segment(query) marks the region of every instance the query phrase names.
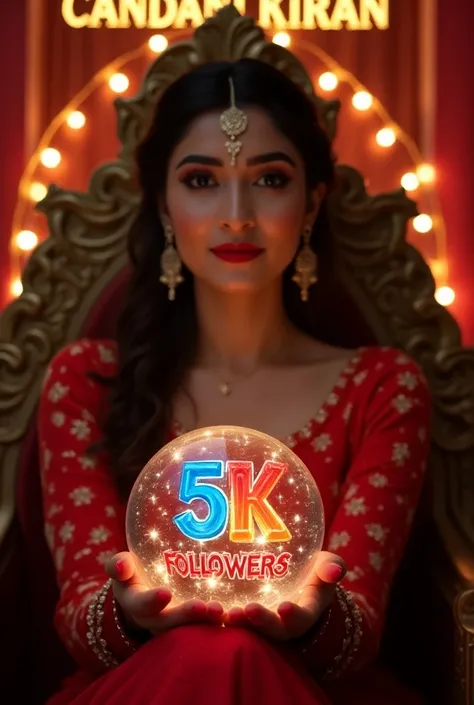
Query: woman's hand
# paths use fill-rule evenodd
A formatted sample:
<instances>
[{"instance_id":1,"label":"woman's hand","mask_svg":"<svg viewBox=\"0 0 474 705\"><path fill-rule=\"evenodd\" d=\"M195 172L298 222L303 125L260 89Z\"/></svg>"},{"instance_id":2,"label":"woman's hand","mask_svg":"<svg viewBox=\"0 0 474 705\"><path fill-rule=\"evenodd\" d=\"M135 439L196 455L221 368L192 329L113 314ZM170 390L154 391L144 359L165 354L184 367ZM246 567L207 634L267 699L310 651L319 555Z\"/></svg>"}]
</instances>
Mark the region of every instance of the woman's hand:
<instances>
[{"instance_id":1,"label":"woman's hand","mask_svg":"<svg viewBox=\"0 0 474 705\"><path fill-rule=\"evenodd\" d=\"M191 600L174 607L168 606L172 598L171 592L166 588L150 589L143 584L135 568L133 557L129 552L123 552L116 555L107 562L105 568L108 575L113 581L113 593L122 613L124 624L131 631L147 631L155 635L169 629L186 624L199 622L222 623L223 609L221 605L212 602L208 603L197 599Z\"/></svg>"},{"instance_id":2,"label":"woman's hand","mask_svg":"<svg viewBox=\"0 0 474 705\"><path fill-rule=\"evenodd\" d=\"M224 616L224 623L228 626L243 626L253 628L265 636L277 640L284 640L300 637L314 625L332 602L336 587L346 572L346 566L340 557L328 552L320 552L316 565L304 586L298 604L286 602L280 604L276 613L256 603L250 603L244 608L234 607Z\"/></svg>"}]
</instances>

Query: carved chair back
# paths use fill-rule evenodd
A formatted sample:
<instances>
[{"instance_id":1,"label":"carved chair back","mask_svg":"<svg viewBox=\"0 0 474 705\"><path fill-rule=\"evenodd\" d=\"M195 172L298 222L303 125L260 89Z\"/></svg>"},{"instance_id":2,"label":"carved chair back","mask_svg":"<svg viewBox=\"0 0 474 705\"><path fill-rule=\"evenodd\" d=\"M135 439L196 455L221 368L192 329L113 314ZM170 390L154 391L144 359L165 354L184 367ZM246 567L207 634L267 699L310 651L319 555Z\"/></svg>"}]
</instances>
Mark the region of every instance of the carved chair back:
<instances>
[{"instance_id":1,"label":"carved chair back","mask_svg":"<svg viewBox=\"0 0 474 705\"><path fill-rule=\"evenodd\" d=\"M127 277L126 235L135 217L140 197L133 175L133 155L160 94L172 80L197 65L212 60L232 60L249 55L275 65L295 81L315 102L330 137L334 137L339 103L315 97L310 78L301 63L287 50L267 40L251 18L241 17L233 6L227 6L197 30L192 39L171 47L151 65L138 95L131 100L117 99L118 127L122 148L118 159L95 170L87 193L74 193L52 186L40 207L49 221L50 237L32 253L23 277L24 293L2 313L0 330L0 594L17 604L4 618L6 630L17 638L9 650L11 660L3 663L6 681L24 677L25 662L18 659L18 652L29 659L31 692L27 702L39 702L57 686L58 678L72 668L51 629L51 618L57 596L53 570L43 536L35 426L35 411L46 366L55 352L68 342L83 336L114 336L114 322ZM421 365L429 381L434 401L433 447L427 492L421 507L414 538L394 591L383 654L404 678L430 694L430 702L455 702L450 685L448 699L437 700L443 690L430 672L452 673L455 636L467 647L470 637L453 626L451 610L455 597L460 623L472 613L471 602L462 591L474 581L472 487L474 464L474 352L461 348L459 329L450 314L435 302L433 277L422 257L405 239L406 222L417 213L415 204L401 191L371 197L366 193L362 176L349 166L338 166L338 185L331 197L330 213L334 235L336 274L319 283L331 308L321 322L331 340L346 346L370 344L390 345L405 350ZM432 561L444 561L443 581L434 580ZM427 599L437 609L438 621L433 629L433 616L426 608ZM413 574L413 555L418 566Z\"/></svg>"}]
</instances>

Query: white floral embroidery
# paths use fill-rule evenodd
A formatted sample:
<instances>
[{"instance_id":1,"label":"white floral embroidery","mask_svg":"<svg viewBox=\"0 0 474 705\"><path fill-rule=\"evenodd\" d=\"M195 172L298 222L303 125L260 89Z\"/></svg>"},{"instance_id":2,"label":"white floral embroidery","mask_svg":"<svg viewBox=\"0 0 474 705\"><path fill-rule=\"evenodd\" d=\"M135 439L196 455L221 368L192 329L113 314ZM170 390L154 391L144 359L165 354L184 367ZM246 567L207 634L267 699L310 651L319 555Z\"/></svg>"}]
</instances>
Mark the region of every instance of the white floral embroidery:
<instances>
[{"instance_id":1,"label":"white floral embroidery","mask_svg":"<svg viewBox=\"0 0 474 705\"><path fill-rule=\"evenodd\" d=\"M355 495L357 493L358 489L358 485L356 484L351 484L347 490L344 496L344 499L349 499Z\"/></svg>"},{"instance_id":2,"label":"white floral embroidery","mask_svg":"<svg viewBox=\"0 0 474 705\"><path fill-rule=\"evenodd\" d=\"M358 566L354 566L354 568L350 570L348 570L344 578L348 580L348 581L353 582L359 579L364 576L364 571Z\"/></svg>"},{"instance_id":3,"label":"white floral embroidery","mask_svg":"<svg viewBox=\"0 0 474 705\"><path fill-rule=\"evenodd\" d=\"M413 405L411 400L402 393L393 399L392 403L395 409L401 414L405 413L411 409Z\"/></svg>"},{"instance_id":4,"label":"white floral embroidery","mask_svg":"<svg viewBox=\"0 0 474 705\"><path fill-rule=\"evenodd\" d=\"M55 557L55 564L57 571L61 571L63 567L65 554L65 549L63 545L56 550Z\"/></svg>"},{"instance_id":5,"label":"white floral embroidery","mask_svg":"<svg viewBox=\"0 0 474 705\"><path fill-rule=\"evenodd\" d=\"M49 508L47 512L46 513L46 517L49 519L60 513L64 509L63 505L59 505L55 503L53 503Z\"/></svg>"},{"instance_id":6,"label":"white floral embroidery","mask_svg":"<svg viewBox=\"0 0 474 705\"><path fill-rule=\"evenodd\" d=\"M90 488L86 487L78 487L69 493L69 497L73 500L73 502L76 507L91 504L91 500L95 497Z\"/></svg>"},{"instance_id":7,"label":"white floral embroidery","mask_svg":"<svg viewBox=\"0 0 474 705\"><path fill-rule=\"evenodd\" d=\"M403 387L411 391L413 391L417 387L419 383L418 379L416 375L412 373L407 371L399 374L398 377L398 382L399 386Z\"/></svg>"},{"instance_id":8,"label":"white floral embroidery","mask_svg":"<svg viewBox=\"0 0 474 705\"><path fill-rule=\"evenodd\" d=\"M103 526L99 526L99 527L92 529L89 534L90 538L89 543L95 544L99 544L105 542L110 537L111 533L107 528Z\"/></svg>"},{"instance_id":9,"label":"white floral embroidery","mask_svg":"<svg viewBox=\"0 0 474 705\"><path fill-rule=\"evenodd\" d=\"M318 452L323 452L327 450L332 444L332 439L329 433L323 433L313 439L312 443L312 447Z\"/></svg>"},{"instance_id":10,"label":"white floral embroidery","mask_svg":"<svg viewBox=\"0 0 474 705\"><path fill-rule=\"evenodd\" d=\"M108 550L100 552L97 556L96 559L99 564L104 565L108 560L114 556L117 552L114 548L113 550Z\"/></svg>"},{"instance_id":11,"label":"white floral embroidery","mask_svg":"<svg viewBox=\"0 0 474 705\"><path fill-rule=\"evenodd\" d=\"M63 542L72 541L73 537L76 526L69 521L66 521L62 526L59 531L59 536Z\"/></svg>"},{"instance_id":12,"label":"white floral embroidery","mask_svg":"<svg viewBox=\"0 0 474 705\"><path fill-rule=\"evenodd\" d=\"M49 448L45 448L43 454L43 468L46 472L49 469L52 457L53 457L53 453L52 452Z\"/></svg>"},{"instance_id":13,"label":"white floral embroidery","mask_svg":"<svg viewBox=\"0 0 474 705\"><path fill-rule=\"evenodd\" d=\"M54 412L51 416L51 420L53 424L54 425L59 428L63 426L65 422L65 414L62 412Z\"/></svg>"},{"instance_id":14,"label":"white floral embroidery","mask_svg":"<svg viewBox=\"0 0 474 705\"><path fill-rule=\"evenodd\" d=\"M84 420L76 420L72 421L71 428L71 434L79 440L86 440L89 438L91 431L88 422Z\"/></svg>"},{"instance_id":15,"label":"white floral embroidery","mask_svg":"<svg viewBox=\"0 0 474 705\"><path fill-rule=\"evenodd\" d=\"M330 406L335 406L338 404L339 400L339 396L334 392L332 392L329 396L327 400L327 404Z\"/></svg>"},{"instance_id":16,"label":"white floral embroidery","mask_svg":"<svg viewBox=\"0 0 474 705\"><path fill-rule=\"evenodd\" d=\"M69 351L71 356L75 356L83 354L84 350L82 346L78 344L77 344L70 346Z\"/></svg>"},{"instance_id":17,"label":"white floral embroidery","mask_svg":"<svg viewBox=\"0 0 474 705\"><path fill-rule=\"evenodd\" d=\"M410 451L407 443L394 442L392 449L392 459L397 465L402 466L404 465L406 460L410 458Z\"/></svg>"},{"instance_id":18,"label":"white floral embroidery","mask_svg":"<svg viewBox=\"0 0 474 705\"><path fill-rule=\"evenodd\" d=\"M405 502L405 498L402 496L398 494L395 496L395 500L398 505L403 505Z\"/></svg>"},{"instance_id":19,"label":"white floral embroidery","mask_svg":"<svg viewBox=\"0 0 474 705\"><path fill-rule=\"evenodd\" d=\"M369 484L374 487L378 488L382 488L386 486L388 483L388 479L386 476L379 473L375 473L369 477Z\"/></svg>"},{"instance_id":20,"label":"white floral embroidery","mask_svg":"<svg viewBox=\"0 0 474 705\"><path fill-rule=\"evenodd\" d=\"M367 535L371 538L380 543L384 543L386 537L388 533L388 529L384 528L379 524L374 523L366 525Z\"/></svg>"},{"instance_id":21,"label":"white floral embroidery","mask_svg":"<svg viewBox=\"0 0 474 705\"><path fill-rule=\"evenodd\" d=\"M104 363L114 363L116 359L115 356L114 352L110 349L103 346L104 345L99 345L98 347L100 360Z\"/></svg>"},{"instance_id":22,"label":"white floral embroidery","mask_svg":"<svg viewBox=\"0 0 474 705\"><path fill-rule=\"evenodd\" d=\"M87 547L80 550L74 554L74 560L79 560L83 557L91 554L92 553L92 549L88 547Z\"/></svg>"},{"instance_id":23,"label":"white floral embroidery","mask_svg":"<svg viewBox=\"0 0 474 705\"><path fill-rule=\"evenodd\" d=\"M397 365L404 365L409 363L409 358L405 355L402 354L398 355L395 361Z\"/></svg>"},{"instance_id":24,"label":"white floral embroidery","mask_svg":"<svg viewBox=\"0 0 474 705\"><path fill-rule=\"evenodd\" d=\"M304 438L310 438L312 434L312 431L311 424L309 423L301 430L300 435L301 436Z\"/></svg>"},{"instance_id":25,"label":"white floral embroidery","mask_svg":"<svg viewBox=\"0 0 474 705\"><path fill-rule=\"evenodd\" d=\"M353 409L353 405L352 403L348 403L345 408L342 415L343 416L343 420L347 423L349 420L351 416Z\"/></svg>"},{"instance_id":26,"label":"white floral embroidery","mask_svg":"<svg viewBox=\"0 0 474 705\"><path fill-rule=\"evenodd\" d=\"M347 378L343 376L337 381L337 382L335 386L338 388L344 389L347 385Z\"/></svg>"},{"instance_id":27,"label":"white floral embroidery","mask_svg":"<svg viewBox=\"0 0 474 705\"><path fill-rule=\"evenodd\" d=\"M380 554L381 553L369 553L369 562L372 567L378 572L380 572L383 566L384 559L383 558Z\"/></svg>"},{"instance_id":28,"label":"white floral embroidery","mask_svg":"<svg viewBox=\"0 0 474 705\"><path fill-rule=\"evenodd\" d=\"M337 551L341 547L346 547L349 542L351 537L347 531L342 531L340 532L335 532L331 537L328 547L330 551Z\"/></svg>"},{"instance_id":29,"label":"white floral embroidery","mask_svg":"<svg viewBox=\"0 0 474 705\"><path fill-rule=\"evenodd\" d=\"M368 372L367 370L363 370L353 377L354 384L359 387L366 378L367 378Z\"/></svg>"},{"instance_id":30,"label":"white floral embroidery","mask_svg":"<svg viewBox=\"0 0 474 705\"><path fill-rule=\"evenodd\" d=\"M48 398L51 402L56 403L62 399L69 391L69 387L65 386L58 381L53 384L49 390L48 394Z\"/></svg>"},{"instance_id":31,"label":"white floral embroidery","mask_svg":"<svg viewBox=\"0 0 474 705\"><path fill-rule=\"evenodd\" d=\"M327 412L324 408L320 408L322 409L319 409L315 416L315 420L318 424L322 424L327 420L328 416Z\"/></svg>"},{"instance_id":32,"label":"white floral embroidery","mask_svg":"<svg viewBox=\"0 0 474 705\"><path fill-rule=\"evenodd\" d=\"M76 456L76 452L73 450L66 450L61 453L61 457L66 458L73 458Z\"/></svg>"},{"instance_id":33,"label":"white floral embroidery","mask_svg":"<svg viewBox=\"0 0 474 705\"><path fill-rule=\"evenodd\" d=\"M79 463L83 469L94 469L96 466L96 459L93 457L89 455L79 456L78 461Z\"/></svg>"},{"instance_id":34,"label":"white floral embroidery","mask_svg":"<svg viewBox=\"0 0 474 705\"><path fill-rule=\"evenodd\" d=\"M116 511L114 507L109 505L105 507L105 513L107 517L115 517L116 515Z\"/></svg>"},{"instance_id":35,"label":"white floral embroidery","mask_svg":"<svg viewBox=\"0 0 474 705\"><path fill-rule=\"evenodd\" d=\"M46 523L44 527L44 532L46 540L46 541L51 552L54 548L54 538L55 528L52 524Z\"/></svg>"},{"instance_id":36,"label":"white floral embroidery","mask_svg":"<svg viewBox=\"0 0 474 705\"><path fill-rule=\"evenodd\" d=\"M81 594L93 588L96 588L101 585L101 582L97 580L93 581L89 581L78 586L77 586L76 590L78 594Z\"/></svg>"},{"instance_id":37,"label":"white floral embroidery","mask_svg":"<svg viewBox=\"0 0 474 705\"><path fill-rule=\"evenodd\" d=\"M366 513L367 509L364 498L353 498L345 504L345 509L346 515L355 516Z\"/></svg>"}]
</instances>

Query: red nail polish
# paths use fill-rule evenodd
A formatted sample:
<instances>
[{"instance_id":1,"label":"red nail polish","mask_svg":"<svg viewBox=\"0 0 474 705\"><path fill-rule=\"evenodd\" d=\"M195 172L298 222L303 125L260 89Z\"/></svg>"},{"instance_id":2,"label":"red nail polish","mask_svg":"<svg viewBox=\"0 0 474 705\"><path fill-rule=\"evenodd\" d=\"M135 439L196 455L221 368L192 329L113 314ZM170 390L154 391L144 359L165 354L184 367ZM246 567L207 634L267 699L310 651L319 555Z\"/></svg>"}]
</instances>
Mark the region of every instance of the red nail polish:
<instances>
[{"instance_id":1,"label":"red nail polish","mask_svg":"<svg viewBox=\"0 0 474 705\"><path fill-rule=\"evenodd\" d=\"M123 571L124 565L125 565L123 560L119 560L116 564L116 569L119 574Z\"/></svg>"},{"instance_id":2,"label":"red nail polish","mask_svg":"<svg viewBox=\"0 0 474 705\"><path fill-rule=\"evenodd\" d=\"M342 566L336 563L333 563L326 566L325 571L328 581L334 583L339 581L342 577L344 572Z\"/></svg>"}]
</instances>

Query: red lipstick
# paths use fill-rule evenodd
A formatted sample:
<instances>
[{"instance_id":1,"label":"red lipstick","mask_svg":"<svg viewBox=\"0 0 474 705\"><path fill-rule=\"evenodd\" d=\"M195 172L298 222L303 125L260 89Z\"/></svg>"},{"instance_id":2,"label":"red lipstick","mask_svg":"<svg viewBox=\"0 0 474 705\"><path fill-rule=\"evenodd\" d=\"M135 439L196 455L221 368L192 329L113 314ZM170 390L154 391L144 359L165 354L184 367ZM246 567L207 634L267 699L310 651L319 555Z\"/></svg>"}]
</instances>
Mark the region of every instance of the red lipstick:
<instances>
[{"instance_id":1,"label":"red lipstick","mask_svg":"<svg viewBox=\"0 0 474 705\"><path fill-rule=\"evenodd\" d=\"M210 249L210 251L217 257L225 261L235 263L243 263L248 262L258 257L265 249L250 243L226 243Z\"/></svg>"}]
</instances>

